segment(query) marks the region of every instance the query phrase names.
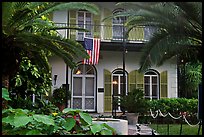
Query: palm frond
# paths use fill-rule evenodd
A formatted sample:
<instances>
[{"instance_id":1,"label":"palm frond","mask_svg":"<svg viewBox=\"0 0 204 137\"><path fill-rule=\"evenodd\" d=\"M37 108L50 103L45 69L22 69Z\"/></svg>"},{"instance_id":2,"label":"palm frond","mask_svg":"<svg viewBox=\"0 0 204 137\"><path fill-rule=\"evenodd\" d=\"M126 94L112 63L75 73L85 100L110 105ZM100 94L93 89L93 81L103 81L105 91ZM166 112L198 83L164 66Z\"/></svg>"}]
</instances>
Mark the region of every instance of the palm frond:
<instances>
[{"instance_id":1,"label":"palm frond","mask_svg":"<svg viewBox=\"0 0 204 137\"><path fill-rule=\"evenodd\" d=\"M16 38L19 42L24 41L25 43L29 43L27 47L28 50L32 50L28 48L31 46L33 47L31 48L36 48L37 51L38 50L40 46L41 49L52 51L51 52L64 59L64 60L72 69L75 65L74 58L80 57L83 58L87 58L87 55L83 47L78 44L74 43L74 41L65 41L59 39L61 38L56 39L56 37L39 36L34 34L28 33L20 33L22 34L18 34ZM35 49L31 49L34 50L36 50Z\"/></svg>"},{"instance_id":2,"label":"palm frond","mask_svg":"<svg viewBox=\"0 0 204 137\"><path fill-rule=\"evenodd\" d=\"M135 27L140 26L153 26L159 30L155 32L151 38L145 45L143 51L142 49L143 54L141 58L140 64L141 66L139 70L144 71L153 65L161 66L163 62L177 55L181 56L187 60L191 61L195 59L199 59L198 55L202 54L199 50L202 44L202 25L201 27L202 19L202 7L199 3L177 2L160 2L153 4L148 5L141 2L124 2L117 4L122 7L130 5L129 6L126 11L116 14L115 17L123 16L127 17L127 21L126 21L125 25L128 29L127 33ZM195 52L196 56L193 54ZM180 51L180 53L177 52Z\"/></svg>"},{"instance_id":3,"label":"palm frond","mask_svg":"<svg viewBox=\"0 0 204 137\"><path fill-rule=\"evenodd\" d=\"M6 26L10 19L10 15L12 14L13 6L11 2L2 2L2 25L3 27Z\"/></svg>"},{"instance_id":4,"label":"palm frond","mask_svg":"<svg viewBox=\"0 0 204 137\"><path fill-rule=\"evenodd\" d=\"M202 26L202 3L200 2L174 2L175 4L176 5L181 9L184 17L191 20L196 22L197 23L201 26Z\"/></svg>"}]
</instances>

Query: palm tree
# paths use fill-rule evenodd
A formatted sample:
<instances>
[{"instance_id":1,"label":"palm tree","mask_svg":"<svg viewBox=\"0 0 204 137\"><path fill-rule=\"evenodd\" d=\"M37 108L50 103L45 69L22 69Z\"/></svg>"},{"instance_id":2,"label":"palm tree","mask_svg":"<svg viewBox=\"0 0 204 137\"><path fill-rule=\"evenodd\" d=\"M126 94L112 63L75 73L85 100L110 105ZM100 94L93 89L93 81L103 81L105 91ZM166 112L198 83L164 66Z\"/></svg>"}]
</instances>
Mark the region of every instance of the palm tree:
<instances>
[{"instance_id":1,"label":"palm tree","mask_svg":"<svg viewBox=\"0 0 204 137\"><path fill-rule=\"evenodd\" d=\"M145 45L143 49L143 54L140 60L140 71L144 71L154 65L160 66L165 61L173 57L177 57L181 60L187 62L194 62L196 59L201 61L202 35L202 2L152 2L148 3L138 2L123 2L117 4L117 6L128 7L126 11L116 14L111 17L123 16L127 17L126 27L128 28L127 35L130 30L137 26L149 26L153 27L157 29L149 41Z\"/></svg>"},{"instance_id":2,"label":"palm tree","mask_svg":"<svg viewBox=\"0 0 204 137\"><path fill-rule=\"evenodd\" d=\"M153 65L160 66L167 60L171 58L177 58L178 71L180 97L187 97L187 94L191 95L192 91L195 91L198 85L201 80L202 69L199 64L202 62L202 3L200 2L122 2L117 4L117 6L123 7L127 9L127 10L106 18L106 19L123 16L128 17L125 25L128 29L127 28L126 38L130 30L137 26L150 26L156 29L149 41L145 43L145 45L142 51L143 53L140 59L140 71L143 72L149 68Z\"/></svg>"},{"instance_id":3,"label":"palm tree","mask_svg":"<svg viewBox=\"0 0 204 137\"><path fill-rule=\"evenodd\" d=\"M198 86L202 81L202 63L201 63L197 61L196 62L192 62L183 64L181 64L179 68L180 76L180 92L179 96L181 97L190 98L197 98L198 96Z\"/></svg>"},{"instance_id":4,"label":"palm tree","mask_svg":"<svg viewBox=\"0 0 204 137\"><path fill-rule=\"evenodd\" d=\"M82 45L72 40L63 38L56 34L56 30L61 28L57 27L47 18L50 13L57 10L64 10L81 9L86 10L94 14L98 14L99 10L95 5L89 3L77 2L70 2L66 3L60 2L2 2L2 40L3 42L1 51L2 51L2 80L2 84L8 88L8 80L18 71L20 62L21 62L23 56L29 57L28 58L40 67L50 72L49 62L48 64L47 55L50 53L54 54L62 58L69 67L73 68L75 65L74 59L79 58L87 58L88 56L84 49ZM82 29L78 28L74 28L64 27L63 29Z\"/></svg>"}]
</instances>

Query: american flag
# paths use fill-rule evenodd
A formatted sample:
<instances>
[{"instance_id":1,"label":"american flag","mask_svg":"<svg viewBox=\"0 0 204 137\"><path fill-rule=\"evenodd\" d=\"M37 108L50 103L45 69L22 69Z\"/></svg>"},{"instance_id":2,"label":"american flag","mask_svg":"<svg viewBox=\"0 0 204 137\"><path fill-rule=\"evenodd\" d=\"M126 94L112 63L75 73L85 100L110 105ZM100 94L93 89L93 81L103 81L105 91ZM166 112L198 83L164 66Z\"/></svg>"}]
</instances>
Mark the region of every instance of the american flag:
<instances>
[{"instance_id":1,"label":"american flag","mask_svg":"<svg viewBox=\"0 0 204 137\"><path fill-rule=\"evenodd\" d=\"M84 38L84 47L86 50L90 57L89 59L85 59L83 60L83 64L91 64L95 65L98 64L99 57L100 45L100 39L96 38Z\"/></svg>"}]
</instances>

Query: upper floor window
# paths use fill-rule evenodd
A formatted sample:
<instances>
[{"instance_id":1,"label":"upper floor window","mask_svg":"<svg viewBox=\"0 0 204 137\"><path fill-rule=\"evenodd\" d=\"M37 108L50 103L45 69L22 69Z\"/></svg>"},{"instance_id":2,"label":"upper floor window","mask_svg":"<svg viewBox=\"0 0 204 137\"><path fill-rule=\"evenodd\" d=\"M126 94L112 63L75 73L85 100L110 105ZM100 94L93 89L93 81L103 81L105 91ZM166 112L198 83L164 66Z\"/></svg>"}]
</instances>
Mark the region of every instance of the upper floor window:
<instances>
[{"instance_id":1,"label":"upper floor window","mask_svg":"<svg viewBox=\"0 0 204 137\"><path fill-rule=\"evenodd\" d=\"M77 36L77 40L83 40L85 36L86 37L92 37L92 14L90 12L84 11L78 11L77 16L78 27L83 28L89 30L89 32L78 31Z\"/></svg>"},{"instance_id":2,"label":"upper floor window","mask_svg":"<svg viewBox=\"0 0 204 137\"><path fill-rule=\"evenodd\" d=\"M145 73L144 78L144 83L145 91L144 89L145 93L145 98L152 99L159 99L159 78L158 73L157 73L153 70L149 70L149 71Z\"/></svg>"},{"instance_id":3,"label":"upper floor window","mask_svg":"<svg viewBox=\"0 0 204 137\"><path fill-rule=\"evenodd\" d=\"M124 39L123 38L123 31L124 33L123 29L124 31L123 27L124 23L126 20L126 18L124 17L115 17L114 19L113 17L112 23L113 39L118 40ZM124 11L123 9L117 9L113 11L113 15L118 13Z\"/></svg>"},{"instance_id":4,"label":"upper floor window","mask_svg":"<svg viewBox=\"0 0 204 137\"><path fill-rule=\"evenodd\" d=\"M152 37L155 32L157 31L156 27L152 26L145 26L144 31L144 39L145 41L149 41Z\"/></svg>"}]
</instances>

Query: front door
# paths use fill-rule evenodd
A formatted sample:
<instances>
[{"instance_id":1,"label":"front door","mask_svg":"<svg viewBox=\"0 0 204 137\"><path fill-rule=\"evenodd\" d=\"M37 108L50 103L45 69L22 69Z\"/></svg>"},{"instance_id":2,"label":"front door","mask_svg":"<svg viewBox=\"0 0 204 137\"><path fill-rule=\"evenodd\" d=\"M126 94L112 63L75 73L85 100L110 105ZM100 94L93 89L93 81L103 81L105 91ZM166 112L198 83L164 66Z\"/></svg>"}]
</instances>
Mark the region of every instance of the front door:
<instances>
[{"instance_id":1,"label":"front door","mask_svg":"<svg viewBox=\"0 0 204 137\"><path fill-rule=\"evenodd\" d=\"M90 65L80 64L77 68L73 70L73 74L72 91L72 103L71 103L72 108L77 109L81 109L87 111L95 111L96 109L96 81L95 72L93 66Z\"/></svg>"}]
</instances>

